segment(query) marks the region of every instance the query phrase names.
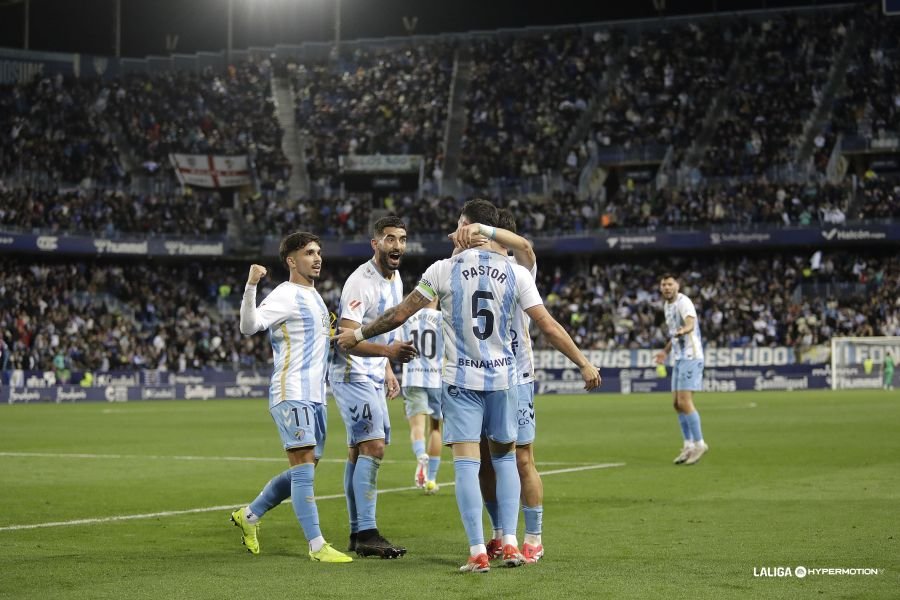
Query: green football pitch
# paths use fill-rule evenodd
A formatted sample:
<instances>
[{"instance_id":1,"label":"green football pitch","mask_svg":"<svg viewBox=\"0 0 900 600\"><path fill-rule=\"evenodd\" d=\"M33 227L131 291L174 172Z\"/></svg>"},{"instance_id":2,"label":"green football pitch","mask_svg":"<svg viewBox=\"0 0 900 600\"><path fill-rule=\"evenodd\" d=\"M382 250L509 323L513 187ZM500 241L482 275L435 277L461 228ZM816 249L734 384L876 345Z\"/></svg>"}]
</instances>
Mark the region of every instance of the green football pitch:
<instances>
[{"instance_id":1,"label":"green football pitch","mask_svg":"<svg viewBox=\"0 0 900 600\"><path fill-rule=\"evenodd\" d=\"M260 530L261 555L244 552L238 530L228 522L230 509L248 503L269 478L287 466L263 400L161 401L114 404L22 405L0 407L0 598L198 598L569 598L897 598L900 594L900 392L823 392L700 394L697 398L710 451L696 467L673 466L681 435L667 395L544 396L538 399L537 467L545 474L544 559L537 564L478 575L457 573L468 551L454 496L452 462L445 448L438 495L427 497L411 487L414 463L400 401L391 401L394 440L379 474L378 520L381 532L410 551L401 560L358 559L346 565L312 564L289 503L266 515ZM342 550L347 540L346 506L342 497L344 431L333 402L329 409L329 440L315 479L321 525L326 537ZM809 570L804 578L795 573L799 565ZM859 571L821 571L817 569L863 569Z\"/></svg>"}]
</instances>

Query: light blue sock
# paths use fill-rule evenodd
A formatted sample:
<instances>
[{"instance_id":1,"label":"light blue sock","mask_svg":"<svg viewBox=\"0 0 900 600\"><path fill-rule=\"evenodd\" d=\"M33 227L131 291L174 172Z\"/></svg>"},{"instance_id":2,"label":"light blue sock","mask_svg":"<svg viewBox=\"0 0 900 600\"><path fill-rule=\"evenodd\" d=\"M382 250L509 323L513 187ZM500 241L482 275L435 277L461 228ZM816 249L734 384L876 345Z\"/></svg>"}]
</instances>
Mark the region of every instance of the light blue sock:
<instances>
[{"instance_id":1,"label":"light blue sock","mask_svg":"<svg viewBox=\"0 0 900 600\"><path fill-rule=\"evenodd\" d=\"M514 451L503 455L492 455L491 460L496 476L496 494L498 505L499 519L504 535L516 535L518 520L519 505L521 490L521 486L516 463L516 457Z\"/></svg>"},{"instance_id":2,"label":"light blue sock","mask_svg":"<svg viewBox=\"0 0 900 600\"><path fill-rule=\"evenodd\" d=\"M309 463L295 466L291 468L291 495L294 511L308 541L316 538L322 535L319 523L319 518L314 496L314 480L315 464Z\"/></svg>"},{"instance_id":3,"label":"light blue sock","mask_svg":"<svg viewBox=\"0 0 900 600\"><path fill-rule=\"evenodd\" d=\"M429 457L428 465L427 470L427 479L431 481L436 481L440 465L441 460L440 455L436 457Z\"/></svg>"},{"instance_id":4,"label":"light blue sock","mask_svg":"<svg viewBox=\"0 0 900 600\"><path fill-rule=\"evenodd\" d=\"M696 442L703 440L703 437L701 427L701 422L699 412L695 410L695 411L687 415L686 418L690 428L692 439Z\"/></svg>"},{"instance_id":5,"label":"light blue sock","mask_svg":"<svg viewBox=\"0 0 900 600\"><path fill-rule=\"evenodd\" d=\"M489 518L492 530L499 530L500 528L499 507L497 501L493 500L494 501L485 501L484 504L489 516Z\"/></svg>"},{"instance_id":6,"label":"light blue sock","mask_svg":"<svg viewBox=\"0 0 900 600\"><path fill-rule=\"evenodd\" d=\"M358 458L352 482L357 512L358 526L358 532L376 528L377 473L381 463L379 459L361 454Z\"/></svg>"},{"instance_id":7,"label":"light blue sock","mask_svg":"<svg viewBox=\"0 0 900 600\"><path fill-rule=\"evenodd\" d=\"M251 512L258 517L262 517L267 512L291 496L291 470L289 469L272 478L266 485L254 501L249 506Z\"/></svg>"},{"instance_id":8,"label":"light blue sock","mask_svg":"<svg viewBox=\"0 0 900 600\"><path fill-rule=\"evenodd\" d=\"M349 518L350 528L350 532L354 533L358 532L358 524L357 511L353 485L353 480L356 464L348 460L345 464L344 479L344 488Z\"/></svg>"},{"instance_id":9,"label":"light blue sock","mask_svg":"<svg viewBox=\"0 0 900 600\"><path fill-rule=\"evenodd\" d=\"M684 441L688 442L692 441L692 435L690 426L688 420L687 415L679 412L678 415L678 419L682 432Z\"/></svg>"},{"instance_id":10,"label":"light blue sock","mask_svg":"<svg viewBox=\"0 0 900 600\"><path fill-rule=\"evenodd\" d=\"M524 518L525 522L525 534L540 535L542 532L542 517L543 511L542 506L530 507L523 505Z\"/></svg>"},{"instance_id":11,"label":"light blue sock","mask_svg":"<svg viewBox=\"0 0 900 600\"><path fill-rule=\"evenodd\" d=\"M470 546L484 543L484 535L482 525L482 497L479 484L478 473L480 469L480 460L476 458L456 457L454 461L456 496L458 506L464 527L468 537Z\"/></svg>"},{"instance_id":12,"label":"light blue sock","mask_svg":"<svg viewBox=\"0 0 900 600\"><path fill-rule=\"evenodd\" d=\"M417 440L412 442L412 447L414 455L417 458L422 455L426 453L425 448L425 444L424 440Z\"/></svg>"}]
</instances>

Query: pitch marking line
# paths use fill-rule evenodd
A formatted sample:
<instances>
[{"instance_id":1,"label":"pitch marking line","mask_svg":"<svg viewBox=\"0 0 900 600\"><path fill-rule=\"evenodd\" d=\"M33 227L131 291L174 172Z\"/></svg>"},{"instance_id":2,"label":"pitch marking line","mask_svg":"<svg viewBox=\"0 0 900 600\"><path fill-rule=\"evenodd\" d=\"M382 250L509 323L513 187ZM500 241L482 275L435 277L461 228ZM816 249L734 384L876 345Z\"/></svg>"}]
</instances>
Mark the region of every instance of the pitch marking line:
<instances>
[{"instance_id":1,"label":"pitch marking line","mask_svg":"<svg viewBox=\"0 0 900 600\"><path fill-rule=\"evenodd\" d=\"M286 463L286 457L245 457L229 456L151 455L117 454L67 453L19 452L0 452L0 457L25 458L64 458L87 459L142 459L188 461L221 461L244 462L275 462ZM569 462L537 461L536 465L585 465L590 463L578 462ZM346 458L322 458L320 462L345 464ZM380 464L405 463L411 464L411 461L395 460L382 460Z\"/></svg>"},{"instance_id":2,"label":"pitch marking line","mask_svg":"<svg viewBox=\"0 0 900 600\"><path fill-rule=\"evenodd\" d=\"M237 506L243 506L240 502L231 504L183 510L96 518L78 519L66 521L40 523L23 525L12 525L0 527L0 532L56 527L96 524L124 521L165 517L191 514L232 510ZM595 464L540 472L541 476L545 476L593 470L623 467L627 463L601 463ZM387 489L377 491L379 495L414 490L418 489L413 486ZM316 500L326 500L345 499L344 493L322 496L316 496ZM441 487L455 487L455 482L439 483Z\"/></svg>"}]
</instances>

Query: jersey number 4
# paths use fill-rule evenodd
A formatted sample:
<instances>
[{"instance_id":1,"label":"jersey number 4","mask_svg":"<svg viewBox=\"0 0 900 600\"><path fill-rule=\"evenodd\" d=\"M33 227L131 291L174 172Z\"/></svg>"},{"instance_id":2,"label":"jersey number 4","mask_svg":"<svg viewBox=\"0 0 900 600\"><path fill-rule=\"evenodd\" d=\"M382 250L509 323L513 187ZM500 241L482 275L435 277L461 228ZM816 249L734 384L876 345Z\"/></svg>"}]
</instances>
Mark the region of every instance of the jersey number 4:
<instances>
[{"instance_id":1,"label":"jersey number 4","mask_svg":"<svg viewBox=\"0 0 900 600\"><path fill-rule=\"evenodd\" d=\"M494 314L489 308L481 305L481 300L488 301L494 300L493 292L480 290L473 293L471 299L471 314L473 319L477 321L476 325L472 328L475 336L480 340L484 340L491 336L493 332L495 319Z\"/></svg>"}]
</instances>

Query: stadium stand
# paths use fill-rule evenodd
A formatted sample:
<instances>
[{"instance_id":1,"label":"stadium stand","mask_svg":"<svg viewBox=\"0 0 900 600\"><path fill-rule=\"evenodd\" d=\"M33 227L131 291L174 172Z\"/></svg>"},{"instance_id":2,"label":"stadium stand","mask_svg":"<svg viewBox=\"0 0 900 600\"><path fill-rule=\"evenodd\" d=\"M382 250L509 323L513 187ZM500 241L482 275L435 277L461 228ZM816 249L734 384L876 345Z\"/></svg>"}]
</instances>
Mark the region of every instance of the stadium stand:
<instances>
[{"instance_id":1,"label":"stadium stand","mask_svg":"<svg viewBox=\"0 0 900 600\"><path fill-rule=\"evenodd\" d=\"M296 119L311 141L311 152L307 159L311 179L336 179L339 169L338 156L352 154L424 154L428 159L428 173L434 169L435 159L440 155L446 118L453 52L452 47L442 44L358 50L336 62L320 62L293 64L288 66L296 98Z\"/></svg>"},{"instance_id":2,"label":"stadium stand","mask_svg":"<svg viewBox=\"0 0 900 600\"><path fill-rule=\"evenodd\" d=\"M810 267L810 257L796 254L726 255L712 260L706 255L674 258L658 256L616 262L589 258L576 261L558 259L541 260L538 286L556 320L565 325L579 346L588 349L645 348L664 344L657 277L662 271L678 273L687 292L696 299L706 343L712 347L747 347L786 346L802 348L826 342L833 335L900 335L900 260L883 252L838 252L825 255L816 269ZM0 332L11 351L4 368L53 370L57 355L69 370L158 369L173 371L202 368L230 369L263 367L272 359L263 338L239 336L235 313L247 271L244 263L133 264L107 260L62 261L7 257L0 259ZM326 258L327 272L318 287L330 309L337 310L341 284L356 265ZM426 261L410 260L404 268L406 289L412 289ZM278 282L277 275L264 286L264 292Z\"/></svg>"},{"instance_id":3,"label":"stadium stand","mask_svg":"<svg viewBox=\"0 0 900 600\"><path fill-rule=\"evenodd\" d=\"M606 24L350 44L336 62L324 56L246 57L221 67L123 72L106 78L46 75L0 88L0 244L23 232L37 237L30 251L0 255L0 334L5 345L0 370L217 369L259 369L270 359L265 343L237 334L235 309L248 264L285 233L303 228L323 235L327 276L318 286L330 308L336 308L342 281L359 259L340 255L350 243L366 244L372 218L392 212L408 220L413 244L437 240L454 227L464 200L476 193L514 211L521 232L550 247L557 239L588 251L576 261L558 249L540 258L540 288L555 315L583 348L646 348L661 344L655 276L665 269L681 275L699 306L707 342L717 347L786 346L800 348L823 343L832 335L900 335L900 267L880 229L864 229L855 246L827 247L814 269L809 256L847 227L892 226L900 215L900 164L874 158L874 150L896 156L900 92L897 77L899 27L867 7L672 20L617 26ZM652 237L655 232L769 232L815 232L802 248L785 249L770 241L711 256L701 243L673 252L653 248L631 255L611 237L625 232ZM246 190L206 190L176 187L167 159L170 152L248 155L253 166L253 183ZM421 189L346 191L339 158L351 155L418 154L425 159ZM185 241L139 261L103 253L107 243L93 242L94 255L74 258L54 251L62 237ZM299 136L305 141L305 162L292 162L281 148L285 133L273 100L273 80L288 79ZM451 121L463 113L457 141L459 193L441 192L443 164L450 162ZM305 196L284 186L297 168L319 183ZM431 250L413 250L404 269L409 290ZM222 242L208 260L187 257L201 239ZM155 182L149 190L138 181L151 171ZM540 180L526 190L515 181ZM809 145L811 170L801 159Z\"/></svg>"}]
</instances>

